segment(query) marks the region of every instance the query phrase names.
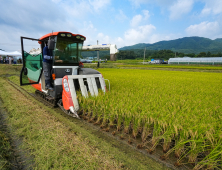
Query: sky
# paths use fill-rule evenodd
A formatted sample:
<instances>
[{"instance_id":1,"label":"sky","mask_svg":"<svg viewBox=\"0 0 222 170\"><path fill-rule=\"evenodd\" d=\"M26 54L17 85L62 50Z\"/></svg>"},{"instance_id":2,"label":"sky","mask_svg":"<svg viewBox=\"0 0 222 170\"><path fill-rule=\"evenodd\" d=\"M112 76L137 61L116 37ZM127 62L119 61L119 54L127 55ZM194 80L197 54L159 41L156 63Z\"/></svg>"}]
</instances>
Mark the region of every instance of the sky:
<instances>
[{"instance_id":1,"label":"sky","mask_svg":"<svg viewBox=\"0 0 222 170\"><path fill-rule=\"evenodd\" d=\"M196 36L209 38L213 40L217 38L222 38L222 0L0 0L0 49L7 51L21 51L20 38L21 36L33 38L37 39L50 32L65 31L71 32L74 34L80 34L86 37L85 45L96 45L98 40L100 44L116 44L118 48L133 45L139 43L153 43L164 40L171 40L185 37Z\"/></svg>"}]
</instances>

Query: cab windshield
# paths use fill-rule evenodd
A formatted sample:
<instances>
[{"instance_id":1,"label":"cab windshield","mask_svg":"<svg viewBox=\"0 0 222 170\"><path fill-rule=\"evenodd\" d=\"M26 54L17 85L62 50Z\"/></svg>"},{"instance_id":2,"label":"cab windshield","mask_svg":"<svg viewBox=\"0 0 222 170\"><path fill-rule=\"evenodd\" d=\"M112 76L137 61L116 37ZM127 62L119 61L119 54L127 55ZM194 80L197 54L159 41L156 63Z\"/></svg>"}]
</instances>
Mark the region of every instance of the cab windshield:
<instances>
[{"instance_id":1,"label":"cab windshield","mask_svg":"<svg viewBox=\"0 0 222 170\"><path fill-rule=\"evenodd\" d=\"M76 64L79 63L80 54L82 49L82 42L75 42L71 39L67 38L57 37L57 41L55 51L54 49L54 54L55 58L54 59L54 63L72 64Z\"/></svg>"}]
</instances>

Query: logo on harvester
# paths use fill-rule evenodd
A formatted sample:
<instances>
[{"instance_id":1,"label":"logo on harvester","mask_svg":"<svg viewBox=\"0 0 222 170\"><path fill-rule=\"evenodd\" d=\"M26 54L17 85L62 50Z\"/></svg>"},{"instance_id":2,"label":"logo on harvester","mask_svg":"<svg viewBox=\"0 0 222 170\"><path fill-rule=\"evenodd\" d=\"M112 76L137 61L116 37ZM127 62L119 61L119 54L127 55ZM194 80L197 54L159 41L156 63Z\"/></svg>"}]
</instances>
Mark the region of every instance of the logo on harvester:
<instances>
[{"instance_id":1,"label":"logo on harvester","mask_svg":"<svg viewBox=\"0 0 222 170\"><path fill-rule=\"evenodd\" d=\"M68 73L70 72L70 69L66 69L65 72Z\"/></svg>"}]
</instances>

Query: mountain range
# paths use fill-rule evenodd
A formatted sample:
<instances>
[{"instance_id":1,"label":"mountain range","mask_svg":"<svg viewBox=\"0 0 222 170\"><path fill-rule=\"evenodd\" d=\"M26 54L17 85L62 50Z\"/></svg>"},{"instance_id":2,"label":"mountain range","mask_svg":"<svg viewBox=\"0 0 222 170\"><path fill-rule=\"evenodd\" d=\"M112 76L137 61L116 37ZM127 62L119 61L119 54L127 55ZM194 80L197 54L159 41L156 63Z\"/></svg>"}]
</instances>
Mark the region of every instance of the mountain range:
<instances>
[{"instance_id":1,"label":"mountain range","mask_svg":"<svg viewBox=\"0 0 222 170\"><path fill-rule=\"evenodd\" d=\"M130 46L126 46L119 49L120 50L125 50L144 49L146 46L146 50L162 50L166 49L167 50L171 50L175 52L187 53L193 53L197 54L201 52L208 52L215 53L222 52L222 38L217 38L219 39L212 40L208 38L200 37L183 37L185 38L181 38L173 40L165 41L161 41L151 44L141 43Z\"/></svg>"}]
</instances>

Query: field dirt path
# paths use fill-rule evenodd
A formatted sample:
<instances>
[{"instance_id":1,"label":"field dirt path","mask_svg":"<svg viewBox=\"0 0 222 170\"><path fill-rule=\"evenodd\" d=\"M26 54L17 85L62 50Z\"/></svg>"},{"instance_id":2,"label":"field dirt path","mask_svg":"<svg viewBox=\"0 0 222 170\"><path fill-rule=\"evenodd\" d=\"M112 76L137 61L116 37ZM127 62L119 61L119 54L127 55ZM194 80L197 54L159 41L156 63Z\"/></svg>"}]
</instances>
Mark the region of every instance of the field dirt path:
<instances>
[{"instance_id":1,"label":"field dirt path","mask_svg":"<svg viewBox=\"0 0 222 170\"><path fill-rule=\"evenodd\" d=\"M8 124L7 119L8 115L7 111L3 106L3 102L1 98L0 99L0 129L1 133L3 133L8 140L7 141L9 142L10 146L9 145L10 149L8 151L8 156L5 158L7 162L2 168L3 169L17 170L21 170L32 169L31 167L33 166L34 162L33 157L26 151L22 149L21 150L22 139L12 133L12 130Z\"/></svg>"}]
</instances>

